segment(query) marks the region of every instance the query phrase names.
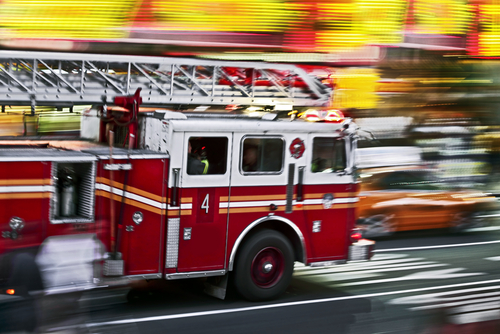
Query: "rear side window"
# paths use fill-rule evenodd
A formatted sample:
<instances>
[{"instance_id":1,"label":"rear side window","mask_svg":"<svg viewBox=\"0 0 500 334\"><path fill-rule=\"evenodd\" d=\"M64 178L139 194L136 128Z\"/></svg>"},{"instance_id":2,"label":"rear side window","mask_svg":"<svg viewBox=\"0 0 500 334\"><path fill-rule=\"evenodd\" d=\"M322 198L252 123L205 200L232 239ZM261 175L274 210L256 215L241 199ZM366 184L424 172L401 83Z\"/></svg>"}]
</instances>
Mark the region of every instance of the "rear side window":
<instances>
[{"instance_id":1,"label":"rear side window","mask_svg":"<svg viewBox=\"0 0 500 334\"><path fill-rule=\"evenodd\" d=\"M318 137L313 139L313 156L311 166L311 172L316 173L326 173L342 171L346 168L346 161L345 140L333 137Z\"/></svg>"},{"instance_id":2,"label":"rear side window","mask_svg":"<svg viewBox=\"0 0 500 334\"><path fill-rule=\"evenodd\" d=\"M225 137L190 137L189 139L187 161L187 174L193 175L226 174L228 145L228 139Z\"/></svg>"},{"instance_id":3,"label":"rear side window","mask_svg":"<svg viewBox=\"0 0 500 334\"><path fill-rule=\"evenodd\" d=\"M282 138L264 138L248 137L243 139L240 160L240 170L242 174L267 174L265 173L276 174L281 173L283 169L283 153L284 143Z\"/></svg>"}]
</instances>

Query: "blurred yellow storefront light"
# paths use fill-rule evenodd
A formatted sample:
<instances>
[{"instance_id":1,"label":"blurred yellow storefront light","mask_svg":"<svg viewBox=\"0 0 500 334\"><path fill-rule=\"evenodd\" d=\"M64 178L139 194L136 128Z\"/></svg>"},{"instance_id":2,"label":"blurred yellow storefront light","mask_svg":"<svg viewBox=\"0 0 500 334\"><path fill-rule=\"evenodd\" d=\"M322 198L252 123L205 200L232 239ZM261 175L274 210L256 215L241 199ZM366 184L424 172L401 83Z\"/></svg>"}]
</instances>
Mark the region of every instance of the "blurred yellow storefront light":
<instances>
[{"instance_id":1,"label":"blurred yellow storefront light","mask_svg":"<svg viewBox=\"0 0 500 334\"><path fill-rule=\"evenodd\" d=\"M278 0L249 0L245 1L235 0L187 0L183 1L153 1L153 8L159 24L157 28L163 30L189 30L240 32L282 32L295 22L298 18L300 5Z\"/></svg>"},{"instance_id":2,"label":"blurred yellow storefront light","mask_svg":"<svg viewBox=\"0 0 500 334\"><path fill-rule=\"evenodd\" d=\"M481 25L482 31L478 37L478 44L479 54L483 56L500 56L500 4L480 4Z\"/></svg>"},{"instance_id":3,"label":"blurred yellow storefront light","mask_svg":"<svg viewBox=\"0 0 500 334\"><path fill-rule=\"evenodd\" d=\"M457 35L467 33L473 17L473 7L465 0L443 0L439 1L431 0L414 0L415 31L418 33L429 34L444 34Z\"/></svg>"},{"instance_id":4,"label":"blurred yellow storefront light","mask_svg":"<svg viewBox=\"0 0 500 334\"><path fill-rule=\"evenodd\" d=\"M129 14L134 10L135 0L108 0L104 1L96 0L84 1L58 0L3 0L0 4L0 23L3 29L3 38L87 38L95 39L110 38L121 38L128 37L126 30L122 29L129 20Z\"/></svg>"}]
</instances>

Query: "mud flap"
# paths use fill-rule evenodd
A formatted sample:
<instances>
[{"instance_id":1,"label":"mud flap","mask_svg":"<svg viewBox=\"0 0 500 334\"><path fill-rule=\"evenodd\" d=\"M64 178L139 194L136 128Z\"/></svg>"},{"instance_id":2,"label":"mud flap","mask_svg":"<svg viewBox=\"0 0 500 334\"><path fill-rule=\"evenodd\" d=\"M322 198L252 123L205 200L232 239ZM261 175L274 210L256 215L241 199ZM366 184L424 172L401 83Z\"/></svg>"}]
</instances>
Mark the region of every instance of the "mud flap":
<instances>
[{"instance_id":1,"label":"mud flap","mask_svg":"<svg viewBox=\"0 0 500 334\"><path fill-rule=\"evenodd\" d=\"M205 287L204 292L209 295L219 299L224 300L226 295L229 274L225 274L227 275L213 277L209 277L205 283Z\"/></svg>"}]
</instances>

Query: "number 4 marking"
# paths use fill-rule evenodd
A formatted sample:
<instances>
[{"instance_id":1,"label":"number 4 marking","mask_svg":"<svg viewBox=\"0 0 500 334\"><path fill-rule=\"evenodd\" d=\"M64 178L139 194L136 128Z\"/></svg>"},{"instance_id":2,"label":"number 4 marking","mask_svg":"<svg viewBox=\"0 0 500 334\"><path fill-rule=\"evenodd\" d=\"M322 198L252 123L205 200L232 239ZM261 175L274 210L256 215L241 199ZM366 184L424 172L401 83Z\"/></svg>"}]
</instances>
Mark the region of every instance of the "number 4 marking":
<instances>
[{"instance_id":1,"label":"number 4 marking","mask_svg":"<svg viewBox=\"0 0 500 334\"><path fill-rule=\"evenodd\" d=\"M209 194L207 194L201 206L201 209L205 209L205 213L208 214L209 206Z\"/></svg>"}]
</instances>

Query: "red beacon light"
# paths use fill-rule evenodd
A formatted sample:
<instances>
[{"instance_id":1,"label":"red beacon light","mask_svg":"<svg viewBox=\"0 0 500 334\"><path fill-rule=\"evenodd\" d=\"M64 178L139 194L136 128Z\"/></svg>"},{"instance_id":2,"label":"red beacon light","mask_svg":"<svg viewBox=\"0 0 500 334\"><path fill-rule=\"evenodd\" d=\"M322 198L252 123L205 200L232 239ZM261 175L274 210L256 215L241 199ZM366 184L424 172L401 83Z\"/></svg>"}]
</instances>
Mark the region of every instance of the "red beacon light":
<instances>
[{"instance_id":1,"label":"red beacon light","mask_svg":"<svg viewBox=\"0 0 500 334\"><path fill-rule=\"evenodd\" d=\"M312 122L316 122L321 120L320 115L320 114L317 110L311 109L310 109L306 111L303 116L305 120Z\"/></svg>"},{"instance_id":2,"label":"red beacon light","mask_svg":"<svg viewBox=\"0 0 500 334\"><path fill-rule=\"evenodd\" d=\"M326 115L324 118L325 121L329 122L333 122L337 123L338 122L342 122L345 118L343 113L339 110L331 109L333 110L328 110Z\"/></svg>"},{"instance_id":3,"label":"red beacon light","mask_svg":"<svg viewBox=\"0 0 500 334\"><path fill-rule=\"evenodd\" d=\"M342 122L345 118L343 114L340 110L333 109L325 110L319 110L309 109L304 113L303 118L308 121L315 122L323 121L326 122L332 122L337 123Z\"/></svg>"}]
</instances>

